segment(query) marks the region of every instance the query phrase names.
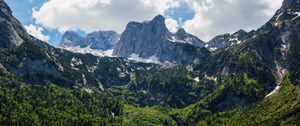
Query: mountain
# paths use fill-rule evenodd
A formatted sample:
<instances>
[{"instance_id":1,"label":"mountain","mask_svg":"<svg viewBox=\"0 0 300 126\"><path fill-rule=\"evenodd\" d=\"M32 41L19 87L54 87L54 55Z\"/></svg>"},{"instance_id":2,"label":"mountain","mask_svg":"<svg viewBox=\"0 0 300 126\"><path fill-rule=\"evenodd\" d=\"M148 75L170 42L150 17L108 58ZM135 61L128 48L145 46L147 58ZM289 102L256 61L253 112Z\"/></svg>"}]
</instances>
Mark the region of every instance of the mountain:
<instances>
[{"instance_id":1,"label":"mountain","mask_svg":"<svg viewBox=\"0 0 300 126\"><path fill-rule=\"evenodd\" d=\"M133 71L146 71L156 69L156 65L150 64L136 63L118 58L102 58L89 54L73 53L64 49L56 48L44 42L37 39L32 36L28 35L19 21L15 18L13 16L7 4L2 0L0 0L0 17L1 21L0 23L1 27L0 42L1 43L0 50L0 65L7 71L23 79L24 82L35 84L40 84L50 82L63 87L79 86L82 88L86 88L95 92L101 91L104 88L113 85L120 85L128 83L130 76ZM88 35L85 40L94 40L93 36L109 41L118 38L111 38L110 35L115 36L119 36L114 32L100 32L92 33ZM71 35L70 39L75 40L81 36L79 36L72 32L65 33ZM91 43L96 47L99 45L96 43Z\"/></svg>"},{"instance_id":2,"label":"mountain","mask_svg":"<svg viewBox=\"0 0 300 126\"><path fill-rule=\"evenodd\" d=\"M222 48L216 51L213 56L208 58L206 63L196 66L195 71L201 71L208 77L216 78L220 85L211 96L207 97L193 105L182 110L182 112L174 115L182 125L193 125L196 123L210 125L220 125L225 123L217 122L225 119L226 124L233 125L259 125L263 124L270 125L276 125L288 123L299 125L299 121L295 121L299 116L299 72L299 51L300 44L299 42L300 36L299 32L300 18L299 14L300 10L300 3L296 0L284 0L282 6L268 22L260 28L256 30L256 35L246 40L240 44L226 48ZM247 107L239 111L233 108ZM217 113L210 116L205 116L211 113ZM252 121L254 119L260 121ZM250 116L247 115L251 112ZM253 106L248 104L254 104ZM215 118L217 121L213 121Z\"/></svg>"},{"instance_id":3,"label":"mountain","mask_svg":"<svg viewBox=\"0 0 300 126\"><path fill-rule=\"evenodd\" d=\"M173 39L173 43L175 40L175 42L179 42L188 43L194 46L199 47L203 47L205 46L205 42L204 42L195 36L188 33L182 28L181 28L175 33L174 37L175 35L175 39Z\"/></svg>"},{"instance_id":4,"label":"mountain","mask_svg":"<svg viewBox=\"0 0 300 126\"><path fill-rule=\"evenodd\" d=\"M68 31L64 33L61 39L61 41L58 45L59 47L66 48L70 48L75 47L84 48L88 47L92 49L93 50L106 51L112 49L114 45L115 46L119 39L120 35L114 31L98 31L87 34L85 37L80 36L78 33L72 31Z\"/></svg>"},{"instance_id":5,"label":"mountain","mask_svg":"<svg viewBox=\"0 0 300 126\"><path fill-rule=\"evenodd\" d=\"M16 19L10 14L0 15L0 19L8 19L0 24L11 24L6 29L14 30L16 34L1 33L1 37L6 39L0 47L0 124L7 125L134 125L142 125L149 126L153 125L182 126L211 125L240 125L244 126L267 125L300 125L300 87L299 83L300 71L299 59L300 55L299 51L300 43L299 25L300 19L299 13L300 3L295 0L285 0L282 7L277 11L273 18L260 28L255 31L255 35L236 45L221 48L211 53L206 48L199 48L191 45L192 41L182 41L192 36L184 33L183 28L177 32L182 36L169 33L163 25L164 19L161 15L149 22L139 23L133 22L129 23L126 30L122 35L118 44L132 42L134 46L126 45L129 51L135 50L141 52L140 56L152 53L143 51L133 47L141 47L156 50L164 48L154 48L151 42L159 46L177 49L172 54L185 54L191 57L200 57L200 61L182 59L181 55L176 61L180 61L184 64L174 64L170 62L165 62L161 64L142 63L131 61L125 58L107 57L100 57L89 54L74 53L63 49L56 48L29 35L21 30L15 30L22 27L21 23L9 19ZM6 13L9 9L3 0L0 0L1 14ZM74 34L72 39L77 41L78 36ZM150 35L142 37L138 35ZM186 65L187 61L193 61Z\"/></svg>"},{"instance_id":6,"label":"mountain","mask_svg":"<svg viewBox=\"0 0 300 126\"><path fill-rule=\"evenodd\" d=\"M217 49L231 46L239 44L244 42L248 39L254 36L255 35L255 31L247 32L243 30L240 30L232 34L226 33L228 34L219 35L215 37L207 43L206 47L209 49L213 51Z\"/></svg>"},{"instance_id":7,"label":"mountain","mask_svg":"<svg viewBox=\"0 0 300 126\"><path fill-rule=\"evenodd\" d=\"M12 12L8 6L7 6L3 0L1 0L0 3L0 9L1 7L0 16L0 47L7 47L14 46L18 46L24 42L23 37L27 37L28 35L26 32L26 31L18 20L12 16Z\"/></svg>"},{"instance_id":8,"label":"mountain","mask_svg":"<svg viewBox=\"0 0 300 126\"><path fill-rule=\"evenodd\" d=\"M136 22L130 22L126 27L125 31L121 35L121 37L118 43L114 48L113 55L120 57L128 58L132 56L132 55L136 55L141 58L155 57L162 62L167 61L181 63L191 63L197 60L201 60L202 56L205 56L207 52L200 48L205 46L204 42L194 36L187 33L183 29L179 29L177 33L173 34L169 32L165 24L165 19L162 15L157 15L152 21L140 23ZM194 55L198 52L199 54ZM196 56L203 55L200 57Z\"/></svg>"}]
</instances>

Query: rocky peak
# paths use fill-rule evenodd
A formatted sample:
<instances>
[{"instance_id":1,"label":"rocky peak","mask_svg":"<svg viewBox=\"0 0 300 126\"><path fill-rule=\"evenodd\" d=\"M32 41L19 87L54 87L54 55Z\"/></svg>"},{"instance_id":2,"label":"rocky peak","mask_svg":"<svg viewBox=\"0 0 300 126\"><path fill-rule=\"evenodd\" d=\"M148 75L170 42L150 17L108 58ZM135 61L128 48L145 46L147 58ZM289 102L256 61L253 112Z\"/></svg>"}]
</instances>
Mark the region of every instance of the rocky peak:
<instances>
[{"instance_id":1,"label":"rocky peak","mask_svg":"<svg viewBox=\"0 0 300 126\"><path fill-rule=\"evenodd\" d=\"M71 47L79 45L82 38L78 33L71 31L67 31L63 34L60 44L59 42L59 46L64 48L69 47Z\"/></svg>"},{"instance_id":2,"label":"rocky peak","mask_svg":"<svg viewBox=\"0 0 300 126\"><path fill-rule=\"evenodd\" d=\"M180 28L175 34L177 40L182 40L184 42L188 43L197 47L203 47L205 46L205 42L204 42L195 36L190 34L186 32L184 28Z\"/></svg>"},{"instance_id":3,"label":"rocky peak","mask_svg":"<svg viewBox=\"0 0 300 126\"><path fill-rule=\"evenodd\" d=\"M66 31L64 34L64 36L81 36L79 34L73 31Z\"/></svg>"},{"instance_id":4,"label":"rocky peak","mask_svg":"<svg viewBox=\"0 0 300 126\"><path fill-rule=\"evenodd\" d=\"M299 11L300 8L299 3L300 5L300 0L284 0L282 6L281 10L282 9L298 9Z\"/></svg>"},{"instance_id":5,"label":"rocky peak","mask_svg":"<svg viewBox=\"0 0 300 126\"><path fill-rule=\"evenodd\" d=\"M156 16L155 16L151 22L154 24L165 26L165 19L162 15L158 15Z\"/></svg>"},{"instance_id":6,"label":"rocky peak","mask_svg":"<svg viewBox=\"0 0 300 126\"><path fill-rule=\"evenodd\" d=\"M179 28L177 32L175 33L178 35L183 34L187 34L187 33L184 28Z\"/></svg>"},{"instance_id":7,"label":"rocky peak","mask_svg":"<svg viewBox=\"0 0 300 126\"><path fill-rule=\"evenodd\" d=\"M160 35L169 34L169 32L166 26L165 22L165 18L161 15L157 15L153 20L149 22L150 26L152 30L152 32L157 33L157 35Z\"/></svg>"},{"instance_id":8,"label":"rocky peak","mask_svg":"<svg viewBox=\"0 0 300 126\"><path fill-rule=\"evenodd\" d=\"M282 25L283 24L288 21L290 22L295 20L296 19L300 17L300 0L284 0L283 3L282 7L279 9L273 17L266 25L271 24L276 27L281 27Z\"/></svg>"},{"instance_id":9,"label":"rocky peak","mask_svg":"<svg viewBox=\"0 0 300 126\"><path fill-rule=\"evenodd\" d=\"M116 44L120 37L118 33L114 31L98 31L87 34L85 37L80 36L79 34L73 31L69 31L65 32L62 38L60 44L59 42L59 47L65 48L69 48L76 47L85 48L87 47L95 50L104 51L111 49L112 49L115 44Z\"/></svg>"},{"instance_id":10,"label":"rocky peak","mask_svg":"<svg viewBox=\"0 0 300 126\"><path fill-rule=\"evenodd\" d=\"M165 22L165 18L161 15L157 15L153 20L141 23L137 22L130 22L127 26L125 30L122 34L120 39L118 43L114 48L113 55L120 57L130 58L132 55L137 56L141 58L145 58L154 57L163 62L165 61L178 62L186 62L190 63L194 61L195 56L190 55L188 51L184 50L184 46L190 46L194 45L199 47L204 46L203 41L192 35L186 33L184 29L179 29L177 33L173 34L167 29Z\"/></svg>"},{"instance_id":11,"label":"rocky peak","mask_svg":"<svg viewBox=\"0 0 300 126\"><path fill-rule=\"evenodd\" d=\"M6 47L17 46L23 43L25 41L21 38L24 37L29 36L26 32L26 31L21 24L17 19L13 17L12 12L6 3L2 0L0 0L0 47Z\"/></svg>"},{"instance_id":12,"label":"rocky peak","mask_svg":"<svg viewBox=\"0 0 300 126\"><path fill-rule=\"evenodd\" d=\"M0 14L1 17L5 17L5 19L10 19L11 14L12 16L12 11L11 10L6 3L2 0L0 0L0 5L1 9Z\"/></svg>"},{"instance_id":13,"label":"rocky peak","mask_svg":"<svg viewBox=\"0 0 300 126\"><path fill-rule=\"evenodd\" d=\"M243 35L248 33L242 29L241 29L239 30L238 31L233 34L235 35Z\"/></svg>"},{"instance_id":14,"label":"rocky peak","mask_svg":"<svg viewBox=\"0 0 300 126\"><path fill-rule=\"evenodd\" d=\"M230 34L228 33L216 36L216 37L209 41L207 47L211 50L213 51L217 49L231 46L245 42L247 39L251 38L254 34L254 32L253 31L249 32L249 33L241 29L236 32L232 34Z\"/></svg>"}]
</instances>

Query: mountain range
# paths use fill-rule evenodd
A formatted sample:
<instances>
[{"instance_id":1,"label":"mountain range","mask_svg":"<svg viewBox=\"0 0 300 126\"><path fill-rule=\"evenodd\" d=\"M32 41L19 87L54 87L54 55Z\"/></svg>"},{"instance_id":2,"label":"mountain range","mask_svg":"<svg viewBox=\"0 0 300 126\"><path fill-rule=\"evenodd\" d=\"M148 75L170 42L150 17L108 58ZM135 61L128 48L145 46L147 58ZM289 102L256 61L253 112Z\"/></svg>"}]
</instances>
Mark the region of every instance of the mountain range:
<instances>
[{"instance_id":1,"label":"mountain range","mask_svg":"<svg viewBox=\"0 0 300 126\"><path fill-rule=\"evenodd\" d=\"M84 37L70 30L64 34L58 48L54 47L31 36L25 31L21 23L13 17L12 12L3 0L0 0L0 104L0 125L7 125L138 125L194 126L199 125L300 125L300 51L300 14L300 2L296 0L284 0L282 6L269 21L260 28L249 32L241 30L232 34L219 35L207 43L181 29L174 33L169 32L165 24L165 18L159 15L149 22L129 22L124 32L120 35L113 31L100 31L91 33ZM112 50L112 57L106 57L90 54L89 51L104 51ZM157 60L161 63L151 63L132 61L132 57ZM69 51L64 49L76 47L79 49L90 48L85 54Z\"/></svg>"}]
</instances>

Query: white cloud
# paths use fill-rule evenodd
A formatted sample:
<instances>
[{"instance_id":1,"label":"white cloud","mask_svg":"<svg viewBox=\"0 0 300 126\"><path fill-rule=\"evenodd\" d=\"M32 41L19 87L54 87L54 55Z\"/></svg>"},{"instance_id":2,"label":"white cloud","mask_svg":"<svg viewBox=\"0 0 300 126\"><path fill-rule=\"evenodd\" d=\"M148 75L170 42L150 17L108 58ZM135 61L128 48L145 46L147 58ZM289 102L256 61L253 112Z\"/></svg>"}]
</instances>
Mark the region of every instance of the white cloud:
<instances>
[{"instance_id":1,"label":"white cloud","mask_svg":"<svg viewBox=\"0 0 300 126\"><path fill-rule=\"evenodd\" d=\"M177 32L179 25L177 21L173 19L169 18L168 17L165 21L167 27L169 31L173 33Z\"/></svg>"},{"instance_id":2,"label":"white cloud","mask_svg":"<svg viewBox=\"0 0 300 126\"><path fill-rule=\"evenodd\" d=\"M24 26L27 32L31 35L43 41L48 42L50 40L50 36L45 35L42 33L44 30L43 28L36 26L35 26L31 24L29 25Z\"/></svg>"},{"instance_id":3,"label":"white cloud","mask_svg":"<svg viewBox=\"0 0 300 126\"><path fill-rule=\"evenodd\" d=\"M225 33L231 33L241 29L250 30L258 28L271 18L275 11L280 7L282 0L49 0L43 4L41 8L33 9L32 17L35 19L36 23L41 25L46 28L51 29L57 29L62 32L69 30L82 30L86 32L90 32L98 30L115 30L120 33L124 30L128 22L133 21L137 21L139 22L152 19L156 15L160 14L164 15L165 13L168 10L182 6L182 2L186 2L188 5L195 13L193 18L184 22L179 21L180 26L183 26L189 32L206 41L217 35ZM168 18L166 21L167 27L173 32L178 25L177 21L170 19L170 15L166 15Z\"/></svg>"},{"instance_id":4,"label":"white cloud","mask_svg":"<svg viewBox=\"0 0 300 126\"><path fill-rule=\"evenodd\" d=\"M220 34L227 33L231 33L236 31L240 29L250 30L259 28L261 26L270 19L275 12L280 6L283 0L204 0L200 1L194 0L186 0L189 6L195 11L195 15L192 19L185 22L184 27L188 32L190 32L207 41L213 37Z\"/></svg>"},{"instance_id":5,"label":"white cloud","mask_svg":"<svg viewBox=\"0 0 300 126\"><path fill-rule=\"evenodd\" d=\"M142 21L150 19L159 14L164 14L165 11L170 8L179 6L178 0L49 0L43 4L41 8L37 9L33 9L33 17L37 23L47 28L52 29L57 29L62 32L69 30L77 30L79 29L84 31L89 32L97 30L115 30L120 33L124 30L127 23L131 21Z\"/></svg>"}]
</instances>

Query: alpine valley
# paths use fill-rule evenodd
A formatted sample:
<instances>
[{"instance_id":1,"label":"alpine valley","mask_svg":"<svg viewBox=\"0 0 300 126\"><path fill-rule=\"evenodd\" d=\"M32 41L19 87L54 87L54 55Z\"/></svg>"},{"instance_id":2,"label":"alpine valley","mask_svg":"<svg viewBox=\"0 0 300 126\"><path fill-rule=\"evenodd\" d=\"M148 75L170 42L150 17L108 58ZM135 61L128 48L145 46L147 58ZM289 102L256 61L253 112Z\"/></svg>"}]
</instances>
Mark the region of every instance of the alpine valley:
<instances>
[{"instance_id":1,"label":"alpine valley","mask_svg":"<svg viewBox=\"0 0 300 126\"><path fill-rule=\"evenodd\" d=\"M220 125L239 126L276 125L300 125L300 8L300 0L284 0L281 7L270 20L258 29L248 32L240 30L232 34L225 34L217 36L207 43L181 28L175 33L170 32L166 26L164 16L158 15L150 21L141 22L129 22L123 33L119 34L114 31L98 31L82 36L73 31L66 31L58 45L54 47L28 34L23 26L13 15L9 7L4 0L0 0L0 125L59 125L144 126L202 126L209 125L216 126Z\"/></svg>"}]
</instances>

